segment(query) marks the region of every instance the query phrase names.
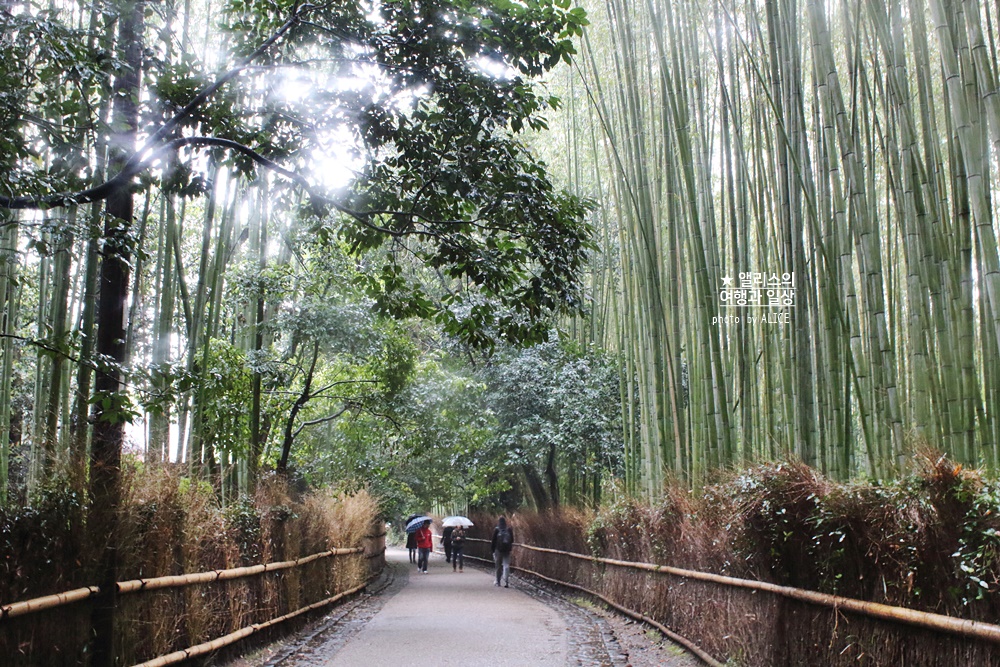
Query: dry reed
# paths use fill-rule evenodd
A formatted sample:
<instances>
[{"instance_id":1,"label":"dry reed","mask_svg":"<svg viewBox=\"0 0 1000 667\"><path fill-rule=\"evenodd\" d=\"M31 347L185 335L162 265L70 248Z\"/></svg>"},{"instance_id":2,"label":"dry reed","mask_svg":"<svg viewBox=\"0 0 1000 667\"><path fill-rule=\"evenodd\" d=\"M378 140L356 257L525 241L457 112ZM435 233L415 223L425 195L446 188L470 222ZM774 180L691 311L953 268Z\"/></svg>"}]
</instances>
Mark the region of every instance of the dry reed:
<instances>
[{"instance_id":1,"label":"dry reed","mask_svg":"<svg viewBox=\"0 0 1000 667\"><path fill-rule=\"evenodd\" d=\"M567 510L543 514L519 513L510 517L518 542L615 559L648 562L722 574L995 623L1000 622L997 599L1000 585L1000 487L940 456L925 452L914 458L913 473L895 485L833 484L797 461L758 466L721 481L697 495L673 484L655 506L626 499L593 515ZM769 594L521 549L515 551L514 565L587 588L655 620L695 642L710 654L733 665L772 666L906 665L912 667L947 665L1000 666L1000 646L818 607ZM489 539L496 517L479 514L474 536ZM489 559L488 546L478 542L469 548L471 554Z\"/></svg>"},{"instance_id":2,"label":"dry reed","mask_svg":"<svg viewBox=\"0 0 1000 667\"><path fill-rule=\"evenodd\" d=\"M348 496L317 491L296 502L279 479L267 479L254 498L244 498L222 509L211 486L192 483L167 467L140 469L132 466L126 474L121 515L120 580L226 569L264 562L289 560L337 547L360 545L377 518L377 503L364 491ZM368 562L360 555L316 560L301 567L239 579L121 595L116 650L120 664L132 664L218 637L312 604L364 582L368 575ZM54 525L80 527L72 503L60 502L44 509L36 508L0 523L6 546L0 563L10 564L12 555L25 565L0 571L0 601L6 602L56 592L91 583L86 546L74 533L52 529ZM22 618L0 621L0 652L6 665L85 665L90 603L84 602Z\"/></svg>"}]
</instances>

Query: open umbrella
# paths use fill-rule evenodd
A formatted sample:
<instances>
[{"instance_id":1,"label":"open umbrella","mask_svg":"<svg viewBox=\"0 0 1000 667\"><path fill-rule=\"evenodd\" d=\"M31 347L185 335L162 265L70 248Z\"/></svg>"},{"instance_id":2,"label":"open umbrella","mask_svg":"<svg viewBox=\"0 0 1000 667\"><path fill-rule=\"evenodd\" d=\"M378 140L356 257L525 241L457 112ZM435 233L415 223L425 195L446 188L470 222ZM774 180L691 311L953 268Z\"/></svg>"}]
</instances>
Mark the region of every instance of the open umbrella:
<instances>
[{"instance_id":1,"label":"open umbrella","mask_svg":"<svg viewBox=\"0 0 1000 667\"><path fill-rule=\"evenodd\" d=\"M443 527L455 526L470 527L474 525L472 521L466 517L462 516L451 516L445 518L442 523Z\"/></svg>"},{"instance_id":2,"label":"open umbrella","mask_svg":"<svg viewBox=\"0 0 1000 667\"><path fill-rule=\"evenodd\" d=\"M427 516L418 516L410 520L407 524L405 529L407 533L411 533L417 530L426 522L432 521L432 518Z\"/></svg>"}]
</instances>

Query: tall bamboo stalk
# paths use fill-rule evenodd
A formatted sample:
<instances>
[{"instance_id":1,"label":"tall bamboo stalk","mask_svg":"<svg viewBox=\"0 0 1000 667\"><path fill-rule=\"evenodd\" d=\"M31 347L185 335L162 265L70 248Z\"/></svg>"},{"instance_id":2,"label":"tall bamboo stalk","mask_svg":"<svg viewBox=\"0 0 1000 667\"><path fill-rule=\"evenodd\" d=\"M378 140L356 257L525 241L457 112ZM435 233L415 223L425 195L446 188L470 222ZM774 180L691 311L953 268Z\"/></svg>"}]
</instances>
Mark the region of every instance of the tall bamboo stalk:
<instances>
[{"instance_id":1,"label":"tall bamboo stalk","mask_svg":"<svg viewBox=\"0 0 1000 667\"><path fill-rule=\"evenodd\" d=\"M708 469L738 460L793 454L842 479L862 472L881 478L900 471L909 446L929 442L969 465L997 464L997 353L1000 349L998 219L991 193L1000 185L1000 95L997 90L997 43L992 11L978 0L906 0L829 3L793 0L623 3L609 0L587 8L593 21L576 71L592 105L585 115L574 107L574 132L587 124L604 138L573 150L589 150L600 178L614 184L602 196L609 220L616 220L621 318L592 326L615 327L638 406L635 480L653 480L672 465L695 481ZM721 279L752 271L795 273L794 302L788 327L754 328L718 324ZM656 485L642 482L629 488L649 494ZM586 178L574 170L576 188L587 190Z\"/></svg>"}]
</instances>

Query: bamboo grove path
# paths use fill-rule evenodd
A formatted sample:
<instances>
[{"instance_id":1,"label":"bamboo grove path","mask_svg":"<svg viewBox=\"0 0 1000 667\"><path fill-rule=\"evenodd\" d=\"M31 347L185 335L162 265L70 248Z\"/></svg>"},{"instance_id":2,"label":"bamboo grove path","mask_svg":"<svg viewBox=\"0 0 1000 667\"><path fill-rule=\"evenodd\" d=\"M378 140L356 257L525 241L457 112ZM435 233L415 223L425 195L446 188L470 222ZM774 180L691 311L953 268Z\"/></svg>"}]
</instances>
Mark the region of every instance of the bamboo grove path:
<instances>
[{"instance_id":1,"label":"bamboo grove path","mask_svg":"<svg viewBox=\"0 0 1000 667\"><path fill-rule=\"evenodd\" d=\"M328 667L455 665L538 665L542 667L563 667L567 662L566 625L556 611L515 588L497 588L489 575L480 569L468 567L461 573L454 573L442 556L432 555L426 575L410 570L407 584L339 651L324 664ZM411 568L405 550L394 549L387 552L387 564L395 568Z\"/></svg>"},{"instance_id":2,"label":"bamboo grove path","mask_svg":"<svg viewBox=\"0 0 1000 667\"><path fill-rule=\"evenodd\" d=\"M441 554L432 554L427 575L418 573L403 549L391 548L386 551L386 561L399 583L389 588L374 615L357 621L345 620L329 627L329 636L315 638L278 661L265 663L282 667L440 667L478 665L494 667L562 667L577 665L617 667L630 664L625 656L615 656L598 634L595 640L591 623L578 618L588 614L566 601L528 593L528 586L512 575L510 588L495 587L491 571L472 566L467 559L464 573L455 573ZM696 662L679 658L675 665L692 665Z\"/></svg>"}]
</instances>

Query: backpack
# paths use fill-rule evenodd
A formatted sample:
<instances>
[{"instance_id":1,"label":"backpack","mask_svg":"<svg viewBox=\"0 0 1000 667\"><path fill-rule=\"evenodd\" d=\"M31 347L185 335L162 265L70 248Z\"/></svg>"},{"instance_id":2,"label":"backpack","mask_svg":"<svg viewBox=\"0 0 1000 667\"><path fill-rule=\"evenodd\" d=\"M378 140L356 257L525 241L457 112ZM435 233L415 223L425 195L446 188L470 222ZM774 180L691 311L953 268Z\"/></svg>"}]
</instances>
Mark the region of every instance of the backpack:
<instances>
[{"instance_id":1,"label":"backpack","mask_svg":"<svg viewBox=\"0 0 1000 667\"><path fill-rule=\"evenodd\" d=\"M497 550L501 553L510 553L513 545L513 537L509 528L504 528L502 529L498 529L497 544Z\"/></svg>"}]
</instances>

